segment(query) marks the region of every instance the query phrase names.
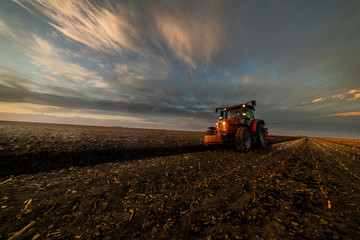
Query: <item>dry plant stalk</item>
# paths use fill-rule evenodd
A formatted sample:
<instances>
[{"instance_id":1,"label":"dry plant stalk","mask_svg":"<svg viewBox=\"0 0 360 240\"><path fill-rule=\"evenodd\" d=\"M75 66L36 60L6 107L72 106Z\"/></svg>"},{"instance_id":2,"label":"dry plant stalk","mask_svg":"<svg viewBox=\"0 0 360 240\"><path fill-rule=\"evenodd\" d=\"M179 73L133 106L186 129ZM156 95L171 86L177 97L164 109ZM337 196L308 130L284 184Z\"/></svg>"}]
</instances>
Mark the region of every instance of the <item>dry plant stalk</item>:
<instances>
[{"instance_id":1,"label":"dry plant stalk","mask_svg":"<svg viewBox=\"0 0 360 240\"><path fill-rule=\"evenodd\" d=\"M32 202L32 199L30 198L24 208L24 210L27 210L29 206Z\"/></svg>"},{"instance_id":2,"label":"dry plant stalk","mask_svg":"<svg viewBox=\"0 0 360 240\"><path fill-rule=\"evenodd\" d=\"M178 191L176 191L174 199L175 201L177 199Z\"/></svg>"},{"instance_id":3,"label":"dry plant stalk","mask_svg":"<svg viewBox=\"0 0 360 240\"><path fill-rule=\"evenodd\" d=\"M22 229L14 234L13 236L8 239L9 240L17 239L18 238L25 232L35 224L35 221L32 221Z\"/></svg>"}]
</instances>

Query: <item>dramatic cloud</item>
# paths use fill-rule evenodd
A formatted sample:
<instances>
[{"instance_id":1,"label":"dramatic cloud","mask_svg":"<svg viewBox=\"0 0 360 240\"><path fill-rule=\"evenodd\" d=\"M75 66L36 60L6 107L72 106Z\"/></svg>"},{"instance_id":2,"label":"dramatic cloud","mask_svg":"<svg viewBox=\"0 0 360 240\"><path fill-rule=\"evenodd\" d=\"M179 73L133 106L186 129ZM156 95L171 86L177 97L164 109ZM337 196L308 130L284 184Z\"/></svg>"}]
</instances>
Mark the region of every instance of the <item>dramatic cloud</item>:
<instances>
[{"instance_id":1,"label":"dramatic cloud","mask_svg":"<svg viewBox=\"0 0 360 240\"><path fill-rule=\"evenodd\" d=\"M61 33L70 38L97 50L111 52L115 50L120 51L124 48L126 49L135 50L135 46L132 45L131 39L137 36L136 29L129 24L127 18L131 18L131 13L128 9L120 8L116 9L117 13L110 12L109 10L98 5L93 5L85 1L62 1L46 0L30 1L25 0L16 2L22 2L23 7L26 4L34 7L49 19L49 24Z\"/></svg>"},{"instance_id":2,"label":"dramatic cloud","mask_svg":"<svg viewBox=\"0 0 360 240\"><path fill-rule=\"evenodd\" d=\"M95 50L108 53L129 54L134 53L149 57L155 57L155 50L150 46L156 46L157 50L163 52L170 49L175 56L191 68L195 68L199 65L208 65L212 56L216 54L224 44L224 29L219 18L218 4L210 3L206 4L196 3L195 11L188 11L188 5L181 2L159 2L155 8L153 4L143 3L148 11L144 12L140 9L134 9L126 3L107 3L102 5L81 1L71 1L67 0L62 2L43 0L20 0L16 3L26 6L35 8L48 19L48 23L61 33L72 40L79 42Z\"/></svg>"}]
</instances>

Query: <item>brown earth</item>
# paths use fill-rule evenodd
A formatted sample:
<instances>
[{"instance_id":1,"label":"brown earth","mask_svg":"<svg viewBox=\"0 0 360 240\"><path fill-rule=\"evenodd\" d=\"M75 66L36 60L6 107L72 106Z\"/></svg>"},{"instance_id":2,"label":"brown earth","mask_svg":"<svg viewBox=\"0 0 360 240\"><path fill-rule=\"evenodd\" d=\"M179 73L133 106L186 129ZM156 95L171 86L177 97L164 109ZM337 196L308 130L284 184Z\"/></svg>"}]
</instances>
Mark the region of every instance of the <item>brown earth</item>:
<instances>
[{"instance_id":1,"label":"brown earth","mask_svg":"<svg viewBox=\"0 0 360 240\"><path fill-rule=\"evenodd\" d=\"M100 239L285 239L360 239L360 140L349 140L275 136L273 144L265 149L255 149L249 153L239 153L230 148L218 148L208 149L203 146L203 133L159 130L97 127L27 123L0 122L0 239Z\"/></svg>"}]
</instances>

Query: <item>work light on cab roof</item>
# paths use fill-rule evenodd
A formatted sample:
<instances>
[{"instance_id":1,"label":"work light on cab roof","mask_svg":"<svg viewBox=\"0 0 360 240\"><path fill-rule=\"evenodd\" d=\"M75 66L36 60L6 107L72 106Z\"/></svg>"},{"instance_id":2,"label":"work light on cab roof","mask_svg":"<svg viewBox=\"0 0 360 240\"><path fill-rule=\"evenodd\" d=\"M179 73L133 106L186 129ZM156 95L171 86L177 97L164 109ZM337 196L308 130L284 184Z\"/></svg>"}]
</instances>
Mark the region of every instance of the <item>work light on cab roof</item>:
<instances>
[{"instance_id":1,"label":"work light on cab roof","mask_svg":"<svg viewBox=\"0 0 360 240\"><path fill-rule=\"evenodd\" d=\"M235 145L237 150L242 151L250 151L253 146L258 146L262 148L265 148L271 138L269 136L263 120L256 119L254 115L256 101L252 100L244 104L232 105L232 106L216 108L215 113L220 112L220 119L216 123L216 127L209 127L204 140L206 145L213 145L220 144Z\"/></svg>"}]
</instances>

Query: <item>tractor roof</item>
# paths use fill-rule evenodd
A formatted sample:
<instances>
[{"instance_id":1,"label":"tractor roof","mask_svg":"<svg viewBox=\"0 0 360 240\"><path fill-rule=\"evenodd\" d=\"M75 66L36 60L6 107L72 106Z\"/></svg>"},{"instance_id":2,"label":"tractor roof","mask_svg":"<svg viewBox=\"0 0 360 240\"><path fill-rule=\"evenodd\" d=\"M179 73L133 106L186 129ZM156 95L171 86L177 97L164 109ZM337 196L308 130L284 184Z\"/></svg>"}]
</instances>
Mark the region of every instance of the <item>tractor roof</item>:
<instances>
[{"instance_id":1,"label":"tractor roof","mask_svg":"<svg viewBox=\"0 0 360 240\"><path fill-rule=\"evenodd\" d=\"M224 108L224 110L228 110L241 109L246 107L251 109L254 110L255 110L254 106L247 104L240 104L238 105L234 105L227 107Z\"/></svg>"},{"instance_id":2,"label":"tractor roof","mask_svg":"<svg viewBox=\"0 0 360 240\"><path fill-rule=\"evenodd\" d=\"M238 109L247 108L245 107L252 109L254 112L255 110L256 102L257 101L254 100L250 101L244 104L234 105L227 107L220 108L216 108L216 111L214 112L218 112L218 110L224 111Z\"/></svg>"}]
</instances>

